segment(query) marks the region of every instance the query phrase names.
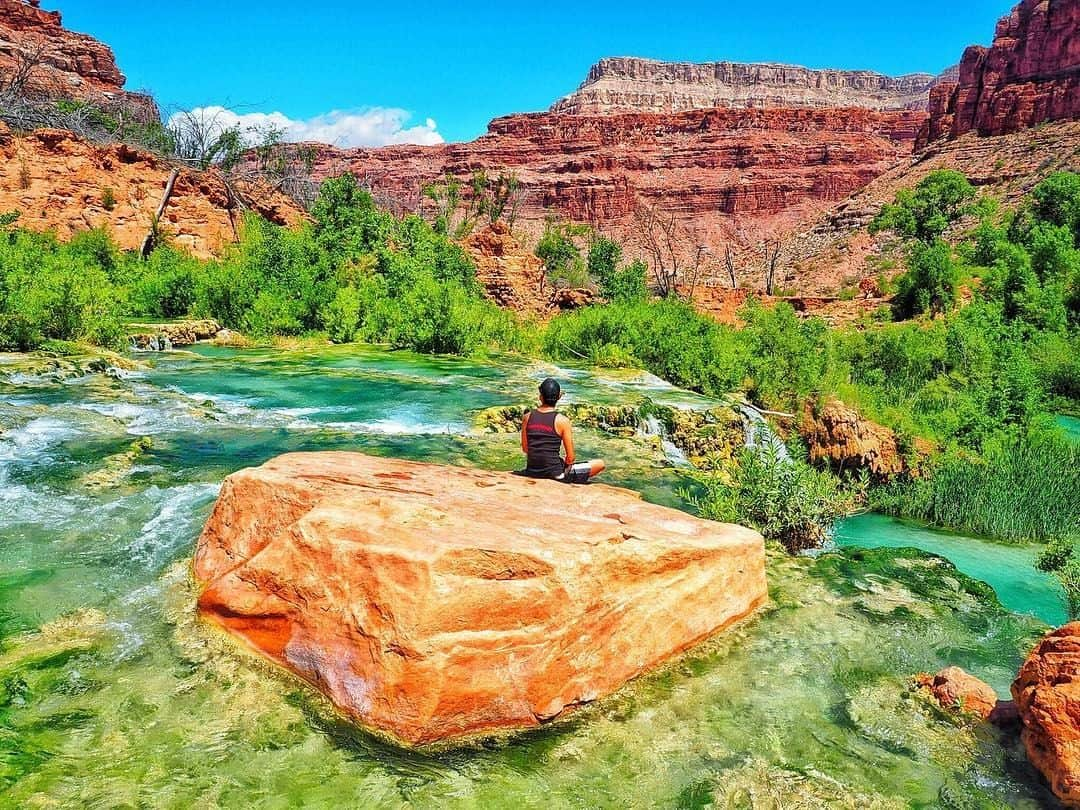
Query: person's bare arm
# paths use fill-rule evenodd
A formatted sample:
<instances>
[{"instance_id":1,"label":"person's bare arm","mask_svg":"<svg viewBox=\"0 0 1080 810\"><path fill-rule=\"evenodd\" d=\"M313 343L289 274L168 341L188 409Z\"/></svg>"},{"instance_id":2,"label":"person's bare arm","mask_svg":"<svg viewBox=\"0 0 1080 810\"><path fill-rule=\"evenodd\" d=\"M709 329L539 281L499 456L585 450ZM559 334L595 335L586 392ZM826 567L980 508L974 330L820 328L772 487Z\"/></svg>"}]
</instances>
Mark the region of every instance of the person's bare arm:
<instances>
[{"instance_id":1,"label":"person's bare arm","mask_svg":"<svg viewBox=\"0 0 1080 810\"><path fill-rule=\"evenodd\" d=\"M530 413L526 413L523 419L521 430L521 448L523 453L528 454L528 444L527 429Z\"/></svg>"},{"instance_id":2,"label":"person's bare arm","mask_svg":"<svg viewBox=\"0 0 1080 810\"><path fill-rule=\"evenodd\" d=\"M565 451L565 463L568 467L573 464L575 460L575 451L573 437L572 427L569 419L560 414L557 419L556 429L562 439Z\"/></svg>"}]
</instances>

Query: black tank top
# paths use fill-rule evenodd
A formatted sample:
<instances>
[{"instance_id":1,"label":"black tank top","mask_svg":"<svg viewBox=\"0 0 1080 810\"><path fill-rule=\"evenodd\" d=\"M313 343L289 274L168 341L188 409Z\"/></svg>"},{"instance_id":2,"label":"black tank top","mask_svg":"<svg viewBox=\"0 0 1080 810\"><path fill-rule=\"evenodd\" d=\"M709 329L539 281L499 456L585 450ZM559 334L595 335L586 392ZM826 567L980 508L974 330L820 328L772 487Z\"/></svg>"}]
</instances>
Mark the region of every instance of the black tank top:
<instances>
[{"instance_id":1,"label":"black tank top","mask_svg":"<svg viewBox=\"0 0 1080 810\"><path fill-rule=\"evenodd\" d=\"M555 478L565 472L565 464L561 456L562 440L555 428L555 422L558 415L557 411L544 412L535 410L530 412L526 429L528 449L526 475L539 478Z\"/></svg>"}]
</instances>

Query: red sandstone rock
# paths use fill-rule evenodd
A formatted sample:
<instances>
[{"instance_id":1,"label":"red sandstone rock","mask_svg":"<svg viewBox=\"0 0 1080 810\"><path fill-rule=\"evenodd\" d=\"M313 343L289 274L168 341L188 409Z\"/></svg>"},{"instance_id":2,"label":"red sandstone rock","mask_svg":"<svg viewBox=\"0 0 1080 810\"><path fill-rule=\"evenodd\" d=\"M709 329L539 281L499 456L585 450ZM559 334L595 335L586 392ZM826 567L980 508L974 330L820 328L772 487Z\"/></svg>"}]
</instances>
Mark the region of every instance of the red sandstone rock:
<instances>
[{"instance_id":1,"label":"red sandstone rock","mask_svg":"<svg viewBox=\"0 0 1080 810\"><path fill-rule=\"evenodd\" d=\"M899 450L895 434L888 428L863 418L853 409L834 399L828 401L818 409L815 403L807 402L800 431L808 446L810 460L815 463L825 460L833 469L855 471L866 469L876 480L886 480L904 471L905 465Z\"/></svg>"},{"instance_id":2,"label":"red sandstone rock","mask_svg":"<svg viewBox=\"0 0 1080 810\"><path fill-rule=\"evenodd\" d=\"M945 709L974 715L984 720L990 719L997 709L999 702L996 694L992 687L958 667L952 666L942 670L935 675L924 674L917 677L916 682L919 687L926 689L937 702Z\"/></svg>"},{"instance_id":3,"label":"red sandstone rock","mask_svg":"<svg viewBox=\"0 0 1080 810\"><path fill-rule=\"evenodd\" d=\"M964 53L957 82L942 84L932 90L930 96L930 119L920 138L920 146L944 136L956 137L973 130L984 136L1011 133L1048 121L1080 119L1080 0L1022 0L1010 14L999 21L991 48L972 46Z\"/></svg>"},{"instance_id":4,"label":"red sandstone rock","mask_svg":"<svg viewBox=\"0 0 1080 810\"><path fill-rule=\"evenodd\" d=\"M0 211L19 210L18 225L34 230L54 230L63 240L86 228L106 227L122 249L138 249L149 229L173 165L156 155L122 144L96 145L63 130L42 129L21 137L14 135L0 122ZM240 213L219 172L182 169L161 225L175 243L206 259L234 242ZM244 204L277 224L298 224L305 214L283 194L265 186L242 182L232 184ZM105 205L106 190L112 192L112 203Z\"/></svg>"},{"instance_id":5,"label":"red sandstone rock","mask_svg":"<svg viewBox=\"0 0 1080 810\"><path fill-rule=\"evenodd\" d=\"M542 261L531 252L524 248L504 222L498 221L475 231L462 241L462 246L470 256L476 268L477 279L491 299L500 305L521 312L543 313L548 309L544 290L546 278Z\"/></svg>"},{"instance_id":6,"label":"red sandstone rock","mask_svg":"<svg viewBox=\"0 0 1080 810\"><path fill-rule=\"evenodd\" d=\"M128 111L144 121L158 120L159 113L153 99L146 95L128 92L123 89L126 79L120 71L110 48L92 37L64 29L59 12L42 10L34 3L26 3L21 0L0 0L0 77L10 76L28 64L35 65L27 73L25 83L21 90L25 95L49 98L78 99L110 107L122 103Z\"/></svg>"},{"instance_id":7,"label":"red sandstone rock","mask_svg":"<svg viewBox=\"0 0 1080 810\"><path fill-rule=\"evenodd\" d=\"M323 691L349 718L407 743L420 745L465 735L536 726L575 706L597 699L755 610L766 601L763 541L757 532L698 519L644 502L631 492L600 485L574 487L499 473L412 463L348 453L290 454L228 477L198 544L193 567L203 590L198 602L202 614Z\"/></svg>"},{"instance_id":8,"label":"red sandstone rock","mask_svg":"<svg viewBox=\"0 0 1080 810\"><path fill-rule=\"evenodd\" d=\"M1034 649L1021 668L1011 690L1022 721L1022 736L1030 761L1047 779L1054 793L1069 807L1080 807L1080 622L1072 622L1048 634Z\"/></svg>"}]
</instances>

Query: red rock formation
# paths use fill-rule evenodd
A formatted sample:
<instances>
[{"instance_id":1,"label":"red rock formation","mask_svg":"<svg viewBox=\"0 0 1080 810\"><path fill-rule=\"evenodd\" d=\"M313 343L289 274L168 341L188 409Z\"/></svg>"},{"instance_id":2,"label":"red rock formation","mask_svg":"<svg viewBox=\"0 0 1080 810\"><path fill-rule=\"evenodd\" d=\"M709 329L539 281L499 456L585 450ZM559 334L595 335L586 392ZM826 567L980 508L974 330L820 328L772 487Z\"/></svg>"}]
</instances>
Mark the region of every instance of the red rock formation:
<instances>
[{"instance_id":1,"label":"red rock formation","mask_svg":"<svg viewBox=\"0 0 1080 810\"><path fill-rule=\"evenodd\" d=\"M762 537L751 530L714 523L643 502L635 493L602 485L575 487L498 473L376 458L353 453L290 454L228 477L197 546L193 569L203 588L198 604L203 615L323 691L351 719L407 743L420 745L465 735L536 726L577 705L593 701L757 609L767 598Z\"/></svg>"},{"instance_id":2,"label":"red rock formation","mask_svg":"<svg viewBox=\"0 0 1080 810\"><path fill-rule=\"evenodd\" d=\"M1022 0L1010 14L999 21L991 48L972 46L964 54L956 83L944 83L933 89L930 96L930 119L920 138L920 146L944 136L957 137L973 130L984 136L1012 133L1048 121L1080 119L1080 0Z\"/></svg>"},{"instance_id":3,"label":"red rock formation","mask_svg":"<svg viewBox=\"0 0 1080 810\"><path fill-rule=\"evenodd\" d=\"M643 114L576 116L545 113L509 116L491 122L488 134L470 143L347 150L319 147L314 171L320 178L350 169L370 185L380 200L411 210L421 204L420 187L449 173L465 180L476 169L516 172L526 196L518 220L534 228L553 212L624 235L639 201L674 213L706 243L712 238L727 240L735 228L763 228L770 223L798 221L843 199L911 153L914 138L926 115L919 111L877 112L861 109L776 109L772 110L700 110L671 115Z\"/></svg>"},{"instance_id":4,"label":"red rock formation","mask_svg":"<svg viewBox=\"0 0 1080 810\"><path fill-rule=\"evenodd\" d=\"M0 212L19 211L18 225L32 229L55 231L63 240L87 228L106 227L123 249L138 249L148 231L173 165L159 156L121 144L95 145L65 131L44 129L22 136L13 135L0 123ZM201 172L185 169L180 173L161 225L175 243L204 258L210 257L235 240L240 211L217 171ZM306 216L284 195L267 188L245 184L233 185L245 205L278 224L296 224Z\"/></svg>"},{"instance_id":5,"label":"red rock formation","mask_svg":"<svg viewBox=\"0 0 1080 810\"><path fill-rule=\"evenodd\" d=\"M876 110L926 109L929 89L938 81L931 74L915 74L894 78L870 71L814 70L799 66L771 63L678 63L628 57L604 58L591 68L585 81L578 90L551 106L552 113L591 115L625 112L652 113L675 113L693 109L732 108L738 109L799 107L822 108L859 107Z\"/></svg>"},{"instance_id":6,"label":"red rock formation","mask_svg":"<svg viewBox=\"0 0 1080 810\"><path fill-rule=\"evenodd\" d=\"M810 460L815 463L824 461L836 470L857 471L865 469L877 480L886 480L904 472L905 464L893 431L864 418L840 401L833 399L818 408L815 403L807 402L799 432L807 443Z\"/></svg>"},{"instance_id":7,"label":"red rock formation","mask_svg":"<svg viewBox=\"0 0 1080 810\"><path fill-rule=\"evenodd\" d=\"M36 1L28 3L21 0L0 0L0 85L6 84L20 71L24 73L18 89L21 94L34 97L78 99L108 106L122 104L132 113L145 120L158 120L159 114L156 106L149 96L127 92L123 89L126 79L117 66L114 55L109 47L89 36L69 31L63 27L60 12L40 10Z\"/></svg>"},{"instance_id":8,"label":"red rock formation","mask_svg":"<svg viewBox=\"0 0 1080 810\"><path fill-rule=\"evenodd\" d=\"M1022 723L1022 736L1030 761L1047 779L1054 793L1069 807L1080 807L1080 622L1073 622L1053 631L1043 638L1025 661L1011 689Z\"/></svg>"},{"instance_id":9,"label":"red rock formation","mask_svg":"<svg viewBox=\"0 0 1080 810\"><path fill-rule=\"evenodd\" d=\"M505 223L500 221L476 230L461 242L475 265L477 278L489 297L501 306L521 312L542 313L547 310L543 262L532 253L524 248Z\"/></svg>"}]
</instances>

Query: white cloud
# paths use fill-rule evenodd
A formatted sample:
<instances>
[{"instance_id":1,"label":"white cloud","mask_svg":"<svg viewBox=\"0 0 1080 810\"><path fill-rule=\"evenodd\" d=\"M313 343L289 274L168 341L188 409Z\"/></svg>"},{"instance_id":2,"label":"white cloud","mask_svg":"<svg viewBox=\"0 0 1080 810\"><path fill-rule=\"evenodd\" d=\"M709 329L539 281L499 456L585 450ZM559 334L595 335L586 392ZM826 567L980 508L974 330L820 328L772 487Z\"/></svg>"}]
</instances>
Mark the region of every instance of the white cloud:
<instances>
[{"instance_id":1,"label":"white cloud","mask_svg":"<svg viewBox=\"0 0 1080 810\"><path fill-rule=\"evenodd\" d=\"M412 115L404 109L372 107L351 112L333 111L304 120L292 119L280 112L263 113L259 112L239 113L221 106L208 106L174 114L169 121L170 128L184 120L197 120L216 134L235 126L239 127L245 138L252 145L260 140L259 134L272 127L283 131L285 140L294 142L305 141L321 142L344 148L398 144L434 145L444 142L433 119L429 118L422 124L406 126Z\"/></svg>"}]
</instances>

